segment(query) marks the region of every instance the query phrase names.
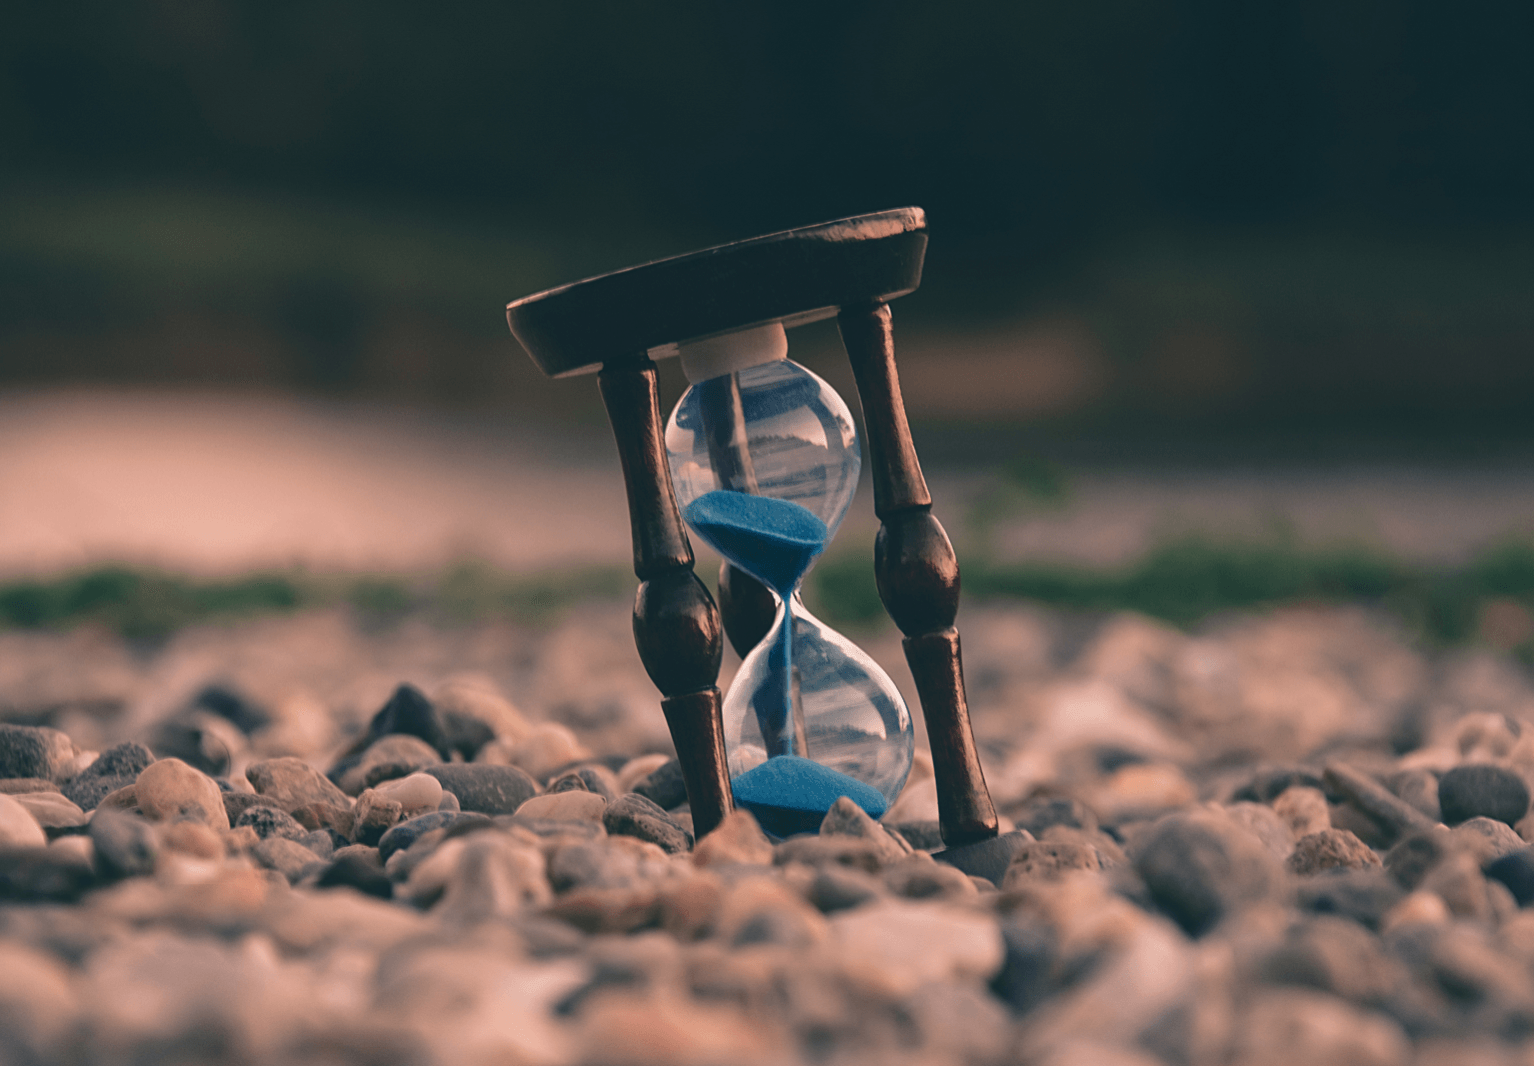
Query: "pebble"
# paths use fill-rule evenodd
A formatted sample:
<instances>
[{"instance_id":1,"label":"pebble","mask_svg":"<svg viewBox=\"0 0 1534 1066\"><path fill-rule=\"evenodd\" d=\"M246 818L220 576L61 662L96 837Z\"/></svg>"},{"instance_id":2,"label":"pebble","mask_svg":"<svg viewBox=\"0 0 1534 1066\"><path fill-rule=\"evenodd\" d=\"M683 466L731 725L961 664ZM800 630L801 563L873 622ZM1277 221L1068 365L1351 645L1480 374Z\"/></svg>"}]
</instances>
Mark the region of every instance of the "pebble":
<instances>
[{"instance_id":1,"label":"pebble","mask_svg":"<svg viewBox=\"0 0 1534 1066\"><path fill-rule=\"evenodd\" d=\"M0 795L0 847L8 848L29 847L44 847L47 843L47 837L42 827L28 808L11 796Z\"/></svg>"},{"instance_id":2,"label":"pebble","mask_svg":"<svg viewBox=\"0 0 1534 1066\"><path fill-rule=\"evenodd\" d=\"M87 820L85 813L75 804L56 791L19 794L12 797L30 812L39 825L45 829L61 829L84 825Z\"/></svg>"},{"instance_id":3,"label":"pebble","mask_svg":"<svg viewBox=\"0 0 1534 1066\"><path fill-rule=\"evenodd\" d=\"M1530 810L1530 792L1523 779L1509 769L1493 764L1465 764L1449 770L1438 780L1438 798L1444 823L1453 826L1475 817L1484 817L1514 825Z\"/></svg>"},{"instance_id":4,"label":"pebble","mask_svg":"<svg viewBox=\"0 0 1534 1066\"><path fill-rule=\"evenodd\" d=\"M1259 839L1274 857L1282 861L1288 857L1294 848L1296 839L1288 823L1271 807L1249 801L1240 801L1224 806L1223 812L1226 817Z\"/></svg>"},{"instance_id":5,"label":"pebble","mask_svg":"<svg viewBox=\"0 0 1534 1066\"><path fill-rule=\"evenodd\" d=\"M172 823L162 828L159 837L161 845L164 849L207 859L222 859L225 854L224 837L205 825L195 822L183 821Z\"/></svg>"},{"instance_id":6,"label":"pebble","mask_svg":"<svg viewBox=\"0 0 1534 1066\"><path fill-rule=\"evenodd\" d=\"M403 814L403 805L372 789L368 789L359 796L353 811L354 817L351 838L354 842L375 846L379 844L385 832L401 821Z\"/></svg>"},{"instance_id":7,"label":"pebble","mask_svg":"<svg viewBox=\"0 0 1534 1066\"><path fill-rule=\"evenodd\" d=\"M1331 869L1361 869L1384 866L1380 857L1354 834L1344 829L1328 829L1299 838L1285 864L1291 873L1301 876L1311 876Z\"/></svg>"},{"instance_id":8,"label":"pebble","mask_svg":"<svg viewBox=\"0 0 1534 1066\"><path fill-rule=\"evenodd\" d=\"M28 794L42 792L51 792L63 794L61 788L52 781L39 778L12 778L10 779L0 779L0 794L13 795Z\"/></svg>"},{"instance_id":9,"label":"pebble","mask_svg":"<svg viewBox=\"0 0 1534 1066\"><path fill-rule=\"evenodd\" d=\"M1494 879L1507 887L1520 907L1524 907L1534 900L1534 849L1525 847L1494 859L1485 867L1484 872L1489 879Z\"/></svg>"},{"instance_id":10,"label":"pebble","mask_svg":"<svg viewBox=\"0 0 1534 1066\"><path fill-rule=\"evenodd\" d=\"M1392 838L1421 829L1430 829L1435 823L1377 783L1355 769L1343 763L1331 763L1325 768L1324 777L1327 787L1344 796L1358 811L1374 821Z\"/></svg>"},{"instance_id":11,"label":"pebble","mask_svg":"<svg viewBox=\"0 0 1534 1066\"><path fill-rule=\"evenodd\" d=\"M618 771L616 777L616 794L633 791L636 785L667 764L675 761L673 757L660 753L651 753L628 760ZM678 762L678 777L680 769Z\"/></svg>"},{"instance_id":12,"label":"pebble","mask_svg":"<svg viewBox=\"0 0 1534 1066\"><path fill-rule=\"evenodd\" d=\"M1343 916L1373 930L1379 929L1387 913L1401 901L1405 892L1395 879L1380 869L1367 868L1354 870L1339 869L1301 880L1296 888L1296 904L1302 912Z\"/></svg>"},{"instance_id":13,"label":"pebble","mask_svg":"<svg viewBox=\"0 0 1534 1066\"><path fill-rule=\"evenodd\" d=\"M321 861L317 855L296 841L278 835L260 840L250 851L251 858L261 866L281 873L290 883L295 882L315 863Z\"/></svg>"},{"instance_id":14,"label":"pebble","mask_svg":"<svg viewBox=\"0 0 1534 1066\"><path fill-rule=\"evenodd\" d=\"M692 854L692 862L697 866L704 867L714 865L770 865L773 860L773 847L750 812L742 808L733 811L709 834L697 843Z\"/></svg>"},{"instance_id":15,"label":"pebble","mask_svg":"<svg viewBox=\"0 0 1534 1066\"><path fill-rule=\"evenodd\" d=\"M1435 822L1443 819L1439 799L1438 777L1429 770L1417 768L1399 771L1385 778L1384 785L1393 793Z\"/></svg>"},{"instance_id":16,"label":"pebble","mask_svg":"<svg viewBox=\"0 0 1534 1066\"><path fill-rule=\"evenodd\" d=\"M274 837L279 837L300 842L310 831L289 814L271 806L260 805L248 808L236 819L235 828L247 826L253 829L258 837L264 840Z\"/></svg>"},{"instance_id":17,"label":"pebble","mask_svg":"<svg viewBox=\"0 0 1534 1066\"><path fill-rule=\"evenodd\" d=\"M444 792L442 784L434 777L424 773L416 773L408 776L387 781L375 786L374 791L400 804L406 818L437 809L441 803Z\"/></svg>"},{"instance_id":18,"label":"pebble","mask_svg":"<svg viewBox=\"0 0 1534 1066\"><path fill-rule=\"evenodd\" d=\"M687 794L680 764L675 758L669 758L631 786L632 791L652 801L665 810L671 810L687 802Z\"/></svg>"},{"instance_id":19,"label":"pebble","mask_svg":"<svg viewBox=\"0 0 1534 1066\"><path fill-rule=\"evenodd\" d=\"M515 813L522 804L538 793L538 785L526 772L514 766L474 763L470 764L443 764L427 767L424 772L436 778L444 789L456 796L462 810L494 815Z\"/></svg>"},{"instance_id":20,"label":"pebble","mask_svg":"<svg viewBox=\"0 0 1534 1066\"><path fill-rule=\"evenodd\" d=\"M875 821L856 803L844 795L834 802L821 823L819 833L821 837L850 837L868 840L875 844L885 861L895 861L912 852L911 845L902 838L887 832L881 824Z\"/></svg>"},{"instance_id":21,"label":"pebble","mask_svg":"<svg viewBox=\"0 0 1534 1066\"><path fill-rule=\"evenodd\" d=\"M387 863L395 853L410 847L425 834L438 829L447 829L457 826L482 825L490 822L483 814L467 813L431 812L402 822L389 829L376 844L381 863Z\"/></svg>"},{"instance_id":22,"label":"pebble","mask_svg":"<svg viewBox=\"0 0 1534 1066\"><path fill-rule=\"evenodd\" d=\"M667 852L675 854L689 851L693 844L691 835L652 801L633 793L628 793L608 804L600 820L609 834L631 836L657 845Z\"/></svg>"},{"instance_id":23,"label":"pebble","mask_svg":"<svg viewBox=\"0 0 1534 1066\"><path fill-rule=\"evenodd\" d=\"M1292 1066L1298 1062L1313 1066L1407 1066L1411 1048L1399 1025L1383 1015L1358 1009L1336 998L1313 991L1294 989L1261 991L1245 1013L1243 1024L1237 1035L1237 1061L1243 1066Z\"/></svg>"},{"instance_id":24,"label":"pebble","mask_svg":"<svg viewBox=\"0 0 1534 1066\"><path fill-rule=\"evenodd\" d=\"M68 766L75 754L74 745L66 734L48 727L0 724L0 778L41 778L53 780Z\"/></svg>"},{"instance_id":25,"label":"pebble","mask_svg":"<svg viewBox=\"0 0 1534 1066\"><path fill-rule=\"evenodd\" d=\"M315 881L317 888L350 888L369 896L386 900L391 898L393 893L393 881L385 874L376 849L368 847L363 853L361 844L339 849Z\"/></svg>"},{"instance_id":26,"label":"pebble","mask_svg":"<svg viewBox=\"0 0 1534 1066\"><path fill-rule=\"evenodd\" d=\"M972 878L957 868L934 860L926 853L916 853L887 864L881 876L882 885L895 896L911 899L945 899L958 900L973 899L979 890L975 881L982 881L990 891L996 887L988 881Z\"/></svg>"},{"instance_id":27,"label":"pebble","mask_svg":"<svg viewBox=\"0 0 1534 1066\"><path fill-rule=\"evenodd\" d=\"M444 763L438 751L431 745L417 736L406 734L393 734L380 737L359 754L355 762L336 777L336 782L347 795L355 795L382 782L406 776Z\"/></svg>"},{"instance_id":28,"label":"pebble","mask_svg":"<svg viewBox=\"0 0 1534 1066\"><path fill-rule=\"evenodd\" d=\"M27 903L73 903L96 882L95 875L90 862L66 849L39 846L9 848L0 862L0 901L6 900Z\"/></svg>"},{"instance_id":29,"label":"pebble","mask_svg":"<svg viewBox=\"0 0 1534 1066\"><path fill-rule=\"evenodd\" d=\"M616 794L616 776L604 766L582 766L564 773L549 782L548 792L556 792L574 790L585 790L601 796L605 800L612 800Z\"/></svg>"},{"instance_id":30,"label":"pebble","mask_svg":"<svg viewBox=\"0 0 1534 1066\"><path fill-rule=\"evenodd\" d=\"M601 796L581 789L531 797L519 807L517 812L520 817L561 821L587 821L601 823L609 804Z\"/></svg>"},{"instance_id":31,"label":"pebble","mask_svg":"<svg viewBox=\"0 0 1534 1066\"><path fill-rule=\"evenodd\" d=\"M65 783L63 793L84 810L91 810L109 793L135 781L154 760L154 753L144 746L130 742L116 744L101 753L96 760Z\"/></svg>"},{"instance_id":32,"label":"pebble","mask_svg":"<svg viewBox=\"0 0 1534 1066\"><path fill-rule=\"evenodd\" d=\"M94 847L94 862L96 870L102 877L110 879L133 877L153 872L158 845L153 831L145 821L136 815L112 809L97 809L89 823L89 835Z\"/></svg>"},{"instance_id":33,"label":"pebble","mask_svg":"<svg viewBox=\"0 0 1534 1066\"><path fill-rule=\"evenodd\" d=\"M1011 815L1017 828L1026 830L1039 839L1050 826L1059 825L1092 831L1098 827L1097 817L1090 809L1076 799L1063 796L1038 796L1030 800Z\"/></svg>"},{"instance_id":34,"label":"pebble","mask_svg":"<svg viewBox=\"0 0 1534 1066\"><path fill-rule=\"evenodd\" d=\"M352 804L348 796L316 769L297 757L282 757L249 764L244 775L256 791L290 813L313 804L328 804L346 808Z\"/></svg>"},{"instance_id":35,"label":"pebble","mask_svg":"<svg viewBox=\"0 0 1534 1066\"><path fill-rule=\"evenodd\" d=\"M175 820L187 817L193 818L215 829L228 829L230 825L220 790L212 779L178 759L168 758L153 763L139 774L134 787L138 807L151 821Z\"/></svg>"},{"instance_id":36,"label":"pebble","mask_svg":"<svg viewBox=\"0 0 1534 1066\"><path fill-rule=\"evenodd\" d=\"M828 918L830 931L849 976L867 988L890 995L908 995L929 981L964 979L987 981L998 973L1005 955L998 924L988 915L945 904L889 900L835 913Z\"/></svg>"},{"instance_id":37,"label":"pebble","mask_svg":"<svg viewBox=\"0 0 1534 1066\"><path fill-rule=\"evenodd\" d=\"M1452 844L1472 854L1483 869L1491 863L1504 856L1523 849L1527 845L1506 822L1482 816L1478 816L1458 823L1448 835Z\"/></svg>"},{"instance_id":38,"label":"pebble","mask_svg":"<svg viewBox=\"0 0 1534 1066\"><path fill-rule=\"evenodd\" d=\"M1003 891L1011 891L1030 883L1042 881L1056 881L1072 872L1100 870L1101 866L1096 850L1084 843L1065 841L1029 841L1015 852L999 886Z\"/></svg>"},{"instance_id":39,"label":"pebble","mask_svg":"<svg viewBox=\"0 0 1534 1066\"><path fill-rule=\"evenodd\" d=\"M1286 789L1272 801L1274 812L1288 827L1293 840L1332 828L1326 800L1320 789L1303 785L1295 785Z\"/></svg>"},{"instance_id":40,"label":"pebble","mask_svg":"<svg viewBox=\"0 0 1534 1066\"><path fill-rule=\"evenodd\" d=\"M591 753L567 726L553 722L543 722L535 726L511 747L506 756L509 764L521 768L536 781L545 781L552 774L561 768L589 758Z\"/></svg>"},{"instance_id":41,"label":"pebble","mask_svg":"<svg viewBox=\"0 0 1534 1066\"><path fill-rule=\"evenodd\" d=\"M1193 937L1208 931L1224 917L1248 904L1271 897L1283 882L1281 869L1260 841L1227 820L1209 813L1171 814L1155 823L1133 846L1133 863L1156 903Z\"/></svg>"}]
</instances>

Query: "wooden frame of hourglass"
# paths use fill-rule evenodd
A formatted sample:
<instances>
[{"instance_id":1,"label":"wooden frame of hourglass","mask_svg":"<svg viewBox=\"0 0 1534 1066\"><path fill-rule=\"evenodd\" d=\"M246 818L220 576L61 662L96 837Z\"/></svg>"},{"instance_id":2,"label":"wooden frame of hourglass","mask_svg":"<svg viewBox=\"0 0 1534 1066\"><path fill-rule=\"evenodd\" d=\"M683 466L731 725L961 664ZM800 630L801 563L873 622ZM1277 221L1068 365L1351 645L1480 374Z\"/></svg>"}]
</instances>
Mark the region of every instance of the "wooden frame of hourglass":
<instances>
[{"instance_id":1,"label":"wooden frame of hourglass","mask_svg":"<svg viewBox=\"0 0 1534 1066\"><path fill-rule=\"evenodd\" d=\"M641 660L657 687L685 780L696 833L707 834L732 808L717 684L725 633L743 656L767 634L776 611L770 591L727 563L721 569L719 607L694 572L694 557L676 502L666 458L653 356L666 356L684 341L778 321L789 327L835 315L857 383L880 527L875 546L875 571L880 598L901 632L931 744L945 852L941 856L972 873L994 869L1011 847L997 847L998 824L973 740L965 696L959 636L955 624L960 588L958 563L949 539L936 517L910 434L895 364L890 301L917 288L928 236L922 209L903 208L772 234L603 275L513 301L506 309L509 327L545 374L560 377L595 371L617 444L628 496L636 575L641 581L634 609L634 633Z\"/></svg>"}]
</instances>

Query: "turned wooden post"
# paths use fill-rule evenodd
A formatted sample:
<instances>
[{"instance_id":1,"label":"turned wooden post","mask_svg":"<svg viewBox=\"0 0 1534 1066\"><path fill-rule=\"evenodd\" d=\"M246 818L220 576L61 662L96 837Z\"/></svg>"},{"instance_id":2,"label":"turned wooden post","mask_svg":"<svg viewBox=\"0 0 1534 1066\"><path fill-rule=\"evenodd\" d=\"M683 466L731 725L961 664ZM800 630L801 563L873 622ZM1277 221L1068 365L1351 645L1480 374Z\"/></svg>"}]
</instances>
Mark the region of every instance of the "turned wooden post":
<instances>
[{"instance_id":1,"label":"turned wooden post","mask_svg":"<svg viewBox=\"0 0 1534 1066\"><path fill-rule=\"evenodd\" d=\"M635 573L640 580L633 613L633 632L642 664L663 695L662 706L682 770L697 839L710 832L733 808L722 733L721 696L717 683L723 647L720 615L707 589L694 573L694 556L680 518L665 452L655 365L647 356L605 364L599 375L600 388L619 452L629 506Z\"/></svg>"},{"instance_id":2,"label":"turned wooden post","mask_svg":"<svg viewBox=\"0 0 1534 1066\"><path fill-rule=\"evenodd\" d=\"M875 573L880 599L904 636L903 647L918 690L932 752L942 837L950 848L996 837L999 823L979 763L967 709L959 636L955 624L961 583L956 556L946 532L931 512L931 500L911 438L894 359L891 311L885 302L875 301L841 308L837 321L855 377L863 414L875 496L875 512L882 523L875 544Z\"/></svg>"}]
</instances>

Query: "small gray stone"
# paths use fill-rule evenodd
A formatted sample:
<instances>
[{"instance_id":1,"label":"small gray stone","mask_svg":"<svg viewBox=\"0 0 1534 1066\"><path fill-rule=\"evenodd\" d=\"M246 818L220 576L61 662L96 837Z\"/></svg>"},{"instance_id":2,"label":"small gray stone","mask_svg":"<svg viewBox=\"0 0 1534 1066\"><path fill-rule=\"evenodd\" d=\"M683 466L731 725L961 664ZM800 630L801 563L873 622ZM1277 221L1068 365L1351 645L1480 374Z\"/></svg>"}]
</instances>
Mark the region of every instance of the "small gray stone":
<instances>
[{"instance_id":1,"label":"small gray stone","mask_svg":"<svg viewBox=\"0 0 1534 1066\"><path fill-rule=\"evenodd\" d=\"M16 795L11 798L23 805L43 829L64 829L84 825L88 819L80 808L58 792L42 792Z\"/></svg>"},{"instance_id":2,"label":"small gray stone","mask_svg":"<svg viewBox=\"0 0 1534 1066\"><path fill-rule=\"evenodd\" d=\"M1212 928L1224 916L1248 904L1271 897L1284 882L1282 869L1259 840L1221 816L1202 813L1179 813L1163 817L1134 841L1134 864L1156 903L1191 935L1198 936Z\"/></svg>"},{"instance_id":3,"label":"small gray stone","mask_svg":"<svg viewBox=\"0 0 1534 1066\"><path fill-rule=\"evenodd\" d=\"M1343 763L1331 763L1325 769L1324 776L1327 787L1344 796L1354 808L1377 824L1389 839L1387 843L1414 831L1430 829L1436 824L1414 807L1400 799L1363 773Z\"/></svg>"},{"instance_id":4,"label":"small gray stone","mask_svg":"<svg viewBox=\"0 0 1534 1066\"><path fill-rule=\"evenodd\" d=\"M1376 868L1357 870L1338 869L1299 881L1296 891L1297 903L1301 911L1319 914L1333 914L1348 918L1371 929L1379 930L1386 914L1404 897L1404 891L1390 875Z\"/></svg>"},{"instance_id":5,"label":"small gray stone","mask_svg":"<svg viewBox=\"0 0 1534 1066\"><path fill-rule=\"evenodd\" d=\"M295 819L289 814L270 806L251 806L240 816L234 827L250 826L262 840L278 837L301 842L309 832Z\"/></svg>"},{"instance_id":6,"label":"small gray stone","mask_svg":"<svg viewBox=\"0 0 1534 1066\"><path fill-rule=\"evenodd\" d=\"M1457 846L1471 853L1483 869L1500 858L1522 849L1527 845L1506 822L1479 816L1459 823L1449 834L1451 841Z\"/></svg>"},{"instance_id":7,"label":"small gray stone","mask_svg":"<svg viewBox=\"0 0 1534 1066\"><path fill-rule=\"evenodd\" d=\"M601 820L608 833L631 836L656 844L668 853L679 853L689 850L693 842L690 834L652 801L636 793L628 793L608 804Z\"/></svg>"},{"instance_id":8,"label":"small gray stone","mask_svg":"<svg viewBox=\"0 0 1534 1066\"><path fill-rule=\"evenodd\" d=\"M296 882L310 866L320 858L307 848L293 840L281 837L271 837L263 840L250 849L250 856L261 866L279 872L291 883Z\"/></svg>"},{"instance_id":9,"label":"small gray stone","mask_svg":"<svg viewBox=\"0 0 1534 1066\"><path fill-rule=\"evenodd\" d=\"M923 852L901 858L886 866L882 875L882 883L894 895L910 899L962 899L975 896L977 889L970 877L955 867L935 861Z\"/></svg>"},{"instance_id":10,"label":"small gray stone","mask_svg":"<svg viewBox=\"0 0 1534 1066\"><path fill-rule=\"evenodd\" d=\"M1408 891L1415 890L1430 870L1441 862L1455 848L1449 833L1439 828L1415 832L1400 839L1385 856L1384 867L1397 882Z\"/></svg>"},{"instance_id":11,"label":"small gray stone","mask_svg":"<svg viewBox=\"0 0 1534 1066\"><path fill-rule=\"evenodd\" d=\"M1027 802L1013 816L1013 822L1018 829L1027 829L1035 838L1040 838L1048 828L1054 825L1061 825L1090 831L1098 828L1098 821L1094 813L1078 800L1062 796L1037 796Z\"/></svg>"},{"instance_id":12,"label":"small gray stone","mask_svg":"<svg viewBox=\"0 0 1534 1066\"><path fill-rule=\"evenodd\" d=\"M1286 864L1289 870L1299 876L1309 876L1331 869L1358 869L1383 866L1378 855L1355 835L1347 830L1333 828L1310 834L1296 842Z\"/></svg>"},{"instance_id":13,"label":"small gray stone","mask_svg":"<svg viewBox=\"0 0 1534 1066\"><path fill-rule=\"evenodd\" d=\"M0 724L0 778L23 778L32 777L54 779L69 765L75 754L74 746L65 733L47 727Z\"/></svg>"},{"instance_id":14,"label":"small gray stone","mask_svg":"<svg viewBox=\"0 0 1534 1066\"><path fill-rule=\"evenodd\" d=\"M354 819L351 839L355 842L377 846L386 831L402 820L403 808L401 804L382 795L375 790L368 789L360 796L354 809Z\"/></svg>"},{"instance_id":15,"label":"small gray stone","mask_svg":"<svg viewBox=\"0 0 1534 1066\"><path fill-rule=\"evenodd\" d=\"M442 764L443 760L431 745L417 736L406 734L389 734L378 739L362 752L356 764L339 776L337 783L345 794L355 795L382 782L406 776Z\"/></svg>"},{"instance_id":16,"label":"small gray stone","mask_svg":"<svg viewBox=\"0 0 1534 1066\"><path fill-rule=\"evenodd\" d=\"M330 859L335 851L339 847L349 846L344 839L326 829L311 831L306 831L304 835L296 841L322 859Z\"/></svg>"},{"instance_id":17,"label":"small gray stone","mask_svg":"<svg viewBox=\"0 0 1534 1066\"><path fill-rule=\"evenodd\" d=\"M853 801L844 796L837 799L825 816L821 824L820 833L822 837L842 836L868 840L877 846L886 862L897 861L913 851L909 843L887 832Z\"/></svg>"},{"instance_id":18,"label":"small gray stone","mask_svg":"<svg viewBox=\"0 0 1534 1066\"><path fill-rule=\"evenodd\" d=\"M354 889L365 894L384 899L392 898L393 884L384 872L376 849L358 845L353 845L336 851L329 864L315 881L316 888L333 888L342 887Z\"/></svg>"},{"instance_id":19,"label":"small gray stone","mask_svg":"<svg viewBox=\"0 0 1534 1066\"><path fill-rule=\"evenodd\" d=\"M538 793L538 786L526 772L514 766L483 763L466 764L441 764L427 767L424 771L437 779L446 791L456 796L461 809L492 815L513 814L525 801Z\"/></svg>"},{"instance_id":20,"label":"small gray stone","mask_svg":"<svg viewBox=\"0 0 1534 1066\"><path fill-rule=\"evenodd\" d=\"M673 758L633 786L633 792L651 801L665 810L671 810L687 802L686 788L679 762Z\"/></svg>"},{"instance_id":21,"label":"small gray stone","mask_svg":"<svg viewBox=\"0 0 1534 1066\"><path fill-rule=\"evenodd\" d=\"M944 845L941 835L941 824L936 821L919 821L885 825L886 830L897 833L915 850L931 852L942 849Z\"/></svg>"},{"instance_id":22,"label":"small gray stone","mask_svg":"<svg viewBox=\"0 0 1534 1066\"><path fill-rule=\"evenodd\" d=\"M833 865L821 866L805 891L806 899L824 914L852 908L877 899L883 894L881 882L867 873L848 867Z\"/></svg>"},{"instance_id":23,"label":"small gray stone","mask_svg":"<svg viewBox=\"0 0 1534 1066\"><path fill-rule=\"evenodd\" d=\"M246 777L257 792L273 801L284 810L290 812L312 804L328 804L346 808L352 805L349 797L317 770L302 760L292 757L283 757L250 764L246 771Z\"/></svg>"},{"instance_id":24,"label":"small gray stone","mask_svg":"<svg viewBox=\"0 0 1534 1066\"><path fill-rule=\"evenodd\" d=\"M574 769L560 775L550 782L547 792L554 793L574 789L589 791L609 801L614 798L614 793L600 773L593 767L586 766Z\"/></svg>"},{"instance_id":25,"label":"small gray stone","mask_svg":"<svg viewBox=\"0 0 1534 1066\"><path fill-rule=\"evenodd\" d=\"M93 844L94 861L97 872L105 878L123 878L153 873L158 848L153 831L145 821L136 815L110 808L100 808L92 816L88 832Z\"/></svg>"},{"instance_id":26,"label":"small gray stone","mask_svg":"<svg viewBox=\"0 0 1534 1066\"><path fill-rule=\"evenodd\" d=\"M129 742L116 745L103 752L93 763L65 784L62 792L85 811L94 810L108 794L134 782L139 774L154 761L154 756L146 746Z\"/></svg>"},{"instance_id":27,"label":"small gray stone","mask_svg":"<svg viewBox=\"0 0 1534 1066\"><path fill-rule=\"evenodd\" d=\"M387 863L396 852L407 849L428 832L438 829L447 829L460 824L486 824L490 821L484 814L470 813L431 812L401 822L388 830L378 842L377 847L381 863Z\"/></svg>"},{"instance_id":28,"label":"small gray stone","mask_svg":"<svg viewBox=\"0 0 1534 1066\"><path fill-rule=\"evenodd\" d=\"M1074 871L1095 871L1102 868L1096 850L1088 845L1073 840L1029 841L1014 853L999 888L1013 890L1033 882L1055 881Z\"/></svg>"},{"instance_id":29,"label":"small gray stone","mask_svg":"<svg viewBox=\"0 0 1534 1066\"><path fill-rule=\"evenodd\" d=\"M78 855L52 847L0 848L0 900L41 903L67 903L76 901L96 880L90 864Z\"/></svg>"},{"instance_id":30,"label":"small gray stone","mask_svg":"<svg viewBox=\"0 0 1534 1066\"><path fill-rule=\"evenodd\" d=\"M1385 779L1384 784L1390 791L1434 821L1440 821L1442 817L1439 799L1437 776L1425 769L1411 769L1397 772Z\"/></svg>"},{"instance_id":31,"label":"small gray stone","mask_svg":"<svg viewBox=\"0 0 1534 1066\"><path fill-rule=\"evenodd\" d=\"M1452 826L1475 817L1482 816L1513 825L1529 811L1530 791L1521 777L1506 768L1491 764L1468 764L1456 767L1443 775L1438 782L1438 799L1445 823Z\"/></svg>"}]
</instances>

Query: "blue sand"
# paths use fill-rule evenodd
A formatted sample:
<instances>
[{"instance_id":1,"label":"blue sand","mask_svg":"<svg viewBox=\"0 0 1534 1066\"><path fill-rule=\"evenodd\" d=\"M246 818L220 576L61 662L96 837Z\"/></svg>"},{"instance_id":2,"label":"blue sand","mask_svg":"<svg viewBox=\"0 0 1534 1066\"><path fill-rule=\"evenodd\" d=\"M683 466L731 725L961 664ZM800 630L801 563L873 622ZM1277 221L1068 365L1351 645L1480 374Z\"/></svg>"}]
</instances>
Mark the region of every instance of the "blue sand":
<instances>
[{"instance_id":1,"label":"blue sand","mask_svg":"<svg viewBox=\"0 0 1534 1066\"><path fill-rule=\"evenodd\" d=\"M779 755L734 778L731 787L736 803L752 812L765 831L783 838L794 833L817 831L827 812L839 797L846 796L876 820L883 815L888 805L883 795L872 787L854 778L808 759L792 755Z\"/></svg>"},{"instance_id":2,"label":"blue sand","mask_svg":"<svg viewBox=\"0 0 1534 1066\"><path fill-rule=\"evenodd\" d=\"M824 549L828 536L827 526L815 513L792 501L717 489L698 497L684 508L684 517L699 535L735 564L770 585L785 605L778 631L774 634L767 682L752 701L769 756L794 755L793 706L791 676L793 618L787 602L812 561Z\"/></svg>"},{"instance_id":3,"label":"blue sand","mask_svg":"<svg viewBox=\"0 0 1534 1066\"><path fill-rule=\"evenodd\" d=\"M689 524L718 551L771 586L782 598L788 597L815 557L824 549L828 534L825 523L810 510L788 500L715 489L688 504L683 513Z\"/></svg>"}]
</instances>

